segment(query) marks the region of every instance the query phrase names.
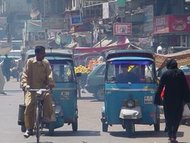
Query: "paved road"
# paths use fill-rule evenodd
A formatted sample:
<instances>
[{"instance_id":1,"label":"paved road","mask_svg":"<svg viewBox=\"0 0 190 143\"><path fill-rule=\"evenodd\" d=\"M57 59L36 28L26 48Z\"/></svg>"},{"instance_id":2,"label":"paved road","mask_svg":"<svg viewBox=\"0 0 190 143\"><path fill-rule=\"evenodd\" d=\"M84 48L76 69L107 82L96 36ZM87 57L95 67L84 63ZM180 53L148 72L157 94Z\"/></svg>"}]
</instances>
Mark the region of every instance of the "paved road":
<instances>
[{"instance_id":1,"label":"paved road","mask_svg":"<svg viewBox=\"0 0 190 143\"><path fill-rule=\"evenodd\" d=\"M100 120L101 112L101 108L103 103L96 100L88 93L82 94L82 98L78 100L79 116L79 128L78 132L74 133L72 131L71 126L65 125L61 128L55 130L55 136L48 136L46 129L44 134L41 138L41 143L125 143L129 142L138 143L167 143L167 136L163 131L164 125L162 122L161 127L161 131L157 133L153 131L153 126L149 126L137 125L136 128L135 138L127 138L125 132L121 126L116 126L109 127L108 132L109 133L105 133L101 131L101 124ZM23 102L23 96L22 92L19 88L19 83L13 79L5 85L5 90L7 95L0 94L0 137L0 143L35 143L35 136L30 137L29 139L25 139L20 131L20 126L17 125L18 104ZM181 125L179 131L178 140L184 143L190 143L190 138L189 134L190 130L189 126Z\"/></svg>"}]
</instances>

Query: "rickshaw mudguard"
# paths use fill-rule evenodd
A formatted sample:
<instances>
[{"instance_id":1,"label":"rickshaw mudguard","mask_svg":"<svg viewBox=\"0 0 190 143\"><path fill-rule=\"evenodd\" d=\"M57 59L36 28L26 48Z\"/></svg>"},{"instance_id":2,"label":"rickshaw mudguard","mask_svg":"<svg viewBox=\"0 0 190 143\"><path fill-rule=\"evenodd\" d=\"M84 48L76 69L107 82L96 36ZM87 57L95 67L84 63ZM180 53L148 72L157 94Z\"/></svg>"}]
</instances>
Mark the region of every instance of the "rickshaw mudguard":
<instances>
[{"instance_id":1,"label":"rickshaw mudguard","mask_svg":"<svg viewBox=\"0 0 190 143\"><path fill-rule=\"evenodd\" d=\"M135 106L137 107L131 108L122 107L120 113L119 118L124 119L138 119L142 118L142 114L141 107L139 106Z\"/></svg>"}]
</instances>

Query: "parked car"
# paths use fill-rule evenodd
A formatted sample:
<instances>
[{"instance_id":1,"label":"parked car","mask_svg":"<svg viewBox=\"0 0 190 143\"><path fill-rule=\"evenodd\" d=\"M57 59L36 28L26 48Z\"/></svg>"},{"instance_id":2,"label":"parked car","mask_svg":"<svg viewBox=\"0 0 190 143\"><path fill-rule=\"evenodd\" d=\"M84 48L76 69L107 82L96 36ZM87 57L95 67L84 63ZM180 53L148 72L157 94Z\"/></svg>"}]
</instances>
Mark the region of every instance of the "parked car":
<instances>
[{"instance_id":1,"label":"parked car","mask_svg":"<svg viewBox=\"0 0 190 143\"><path fill-rule=\"evenodd\" d=\"M85 87L87 91L93 94L93 96L99 100L104 100L104 83L105 69L106 67L104 62L102 63L101 63L95 66L93 70L88 74L86 83Z\"/></svg>"}]
</instances>

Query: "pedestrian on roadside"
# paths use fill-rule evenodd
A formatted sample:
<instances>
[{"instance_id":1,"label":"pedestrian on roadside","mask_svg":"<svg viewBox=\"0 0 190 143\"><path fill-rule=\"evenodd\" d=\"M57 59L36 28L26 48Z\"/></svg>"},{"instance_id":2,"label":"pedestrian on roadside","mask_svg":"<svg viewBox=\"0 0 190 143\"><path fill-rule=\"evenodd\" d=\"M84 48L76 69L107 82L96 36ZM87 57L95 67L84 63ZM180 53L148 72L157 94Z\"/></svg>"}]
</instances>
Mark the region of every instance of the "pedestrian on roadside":
<instances>
[{"instance_id":1,"label":"pedestrian on roadside","mask_svg":"<svg viewBox=\"0 0 190 143\"><path fill-rule=\"evenodd\" d=\"M163 51L162 42L160 42L156 50L157 54L163 54Z\"/></svg>"},{"instance_id":2,"label":"pedestrian on roadside","mask_svg":"<svg viewBox=\"0 0 190 143\"><path fill-rule=\"evenodd\" d=\"M12 60L7 56L9 55L5 55L5 60L4 58L2 67L3 73L6 78L6 81L9 81L10 80L11 72Z\"/></svg>"},{"instance_id":3,"label":"pedestrian on roadside","mask_svg":"<svg viewBox=\"0 0 190 143\"><path fill-rule=\"evenodd\" d=\"M5 80L4 77L2 70L2 61L0 64L0 94L6 94L4 91Z\"/></svg>"},{"instance_id":4,"label":"pedestrian on roadside","mask_svg":"<svg viewBox=\"0 0 190 143\"><path fill-rule=\"evenodd\" d=\"M182 117L184 105L184 103L186 103L190 102L190 94L186 78L183 71L179 69L178 69L176 60L172 59L171 59L167 61L166 66L167 70L162 74L156 94L154 103L158 105L164 104L163 105L165 119L166 127L167 130L170 143L178 143L177 138L177 133ZM161 100L161 93L163 93L163 90L161 90L165 87L163 98Z\"/></svg>"}]
</instances>

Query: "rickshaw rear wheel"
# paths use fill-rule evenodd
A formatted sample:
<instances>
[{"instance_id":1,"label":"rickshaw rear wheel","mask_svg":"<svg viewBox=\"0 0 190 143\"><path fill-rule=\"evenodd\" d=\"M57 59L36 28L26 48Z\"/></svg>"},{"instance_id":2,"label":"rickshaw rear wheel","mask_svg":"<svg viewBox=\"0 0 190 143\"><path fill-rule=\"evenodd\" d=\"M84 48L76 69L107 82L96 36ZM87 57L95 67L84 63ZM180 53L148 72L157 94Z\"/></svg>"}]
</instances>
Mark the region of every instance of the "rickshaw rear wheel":
<instances>
[{"instance_id":1,"label":"rickshaw rear wheel","mask_svg":"<svg viewBox=\"0 0 190 143\"><path fill-rule=\"evenodd\" d=\"M49 135L52 136L54 135L54 127L53 123L49 123Z\"/></svg>"},{"instance_id":2,"label":"rickshaw rear wheel","mask_svg":"<svg viewBox=\"0 0 190 143\"><path fill-rule=\"evenodd\" d=\"M154 124L154 131L158 132L159 130L160 132L160 119L157 119L157 123Z\"/></svg>"},{"instance_id":3,"label":"rickshaw rear wheel","mask_svg":"<svg viewBox=\"0 0 190 143\"><path fill-rule=\"evenodd\" d=\"M155 132L159 132L160 130L160 122L159 122L155 124L154 125L154 130Z\"/></svg>"},{"instance_id":4,"label":"rickshaw rear wheel","mask_svg":"<svg viewBox=\"0 0 190 143\"><path fill-rule=\"evenodd\" d=\"M78 129L78 119L79 118L75 117L75 120L72 124L72 128L73 132L76 132Z\"/></svg>"},{"instance_id":5,"label":"rickshaw rear wheel","mask_svg":"<svg viewBox=\"0 0 190 143\"><path fill-rule=\"evenodd\" d=\"M129 120L124 121L126 122L126 129L127 135L128 137L132 137L133 133L134 135L135 130L135 126L133 122Z\"/></svg>"},{"instance_id":6,"label":"rickshaw rear wheel","mask_svg":"<svg viewBox=\"0 0 190 143\"><path fill-rule=\"evenodd\" d=\"M25 125L21 125L21 130L22 132L26 132L26 128Z\"/></svg>"},{"instance_id":7,"label":"rickshaw rear wheel","mask_svg":"<svg viewBox=\"0 0 190 143\"><path fill-rule=\"evenodd\" d=\"M103 132L107 132L108 130L108 124L107 124L104 122L102 122L102 130Z\"/></svg>"},{"instance_id":8,"label":"rickshaw rear wheel","mask_svg":"<svg viewBox=\"0 0 190 143\"><path fill-rule=\"evenodd\" d=\"M157 122L155 125L154 123L154 131L156 131L156 132L160 131L160 126Z\"/></svg>"}]
</instances>

